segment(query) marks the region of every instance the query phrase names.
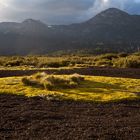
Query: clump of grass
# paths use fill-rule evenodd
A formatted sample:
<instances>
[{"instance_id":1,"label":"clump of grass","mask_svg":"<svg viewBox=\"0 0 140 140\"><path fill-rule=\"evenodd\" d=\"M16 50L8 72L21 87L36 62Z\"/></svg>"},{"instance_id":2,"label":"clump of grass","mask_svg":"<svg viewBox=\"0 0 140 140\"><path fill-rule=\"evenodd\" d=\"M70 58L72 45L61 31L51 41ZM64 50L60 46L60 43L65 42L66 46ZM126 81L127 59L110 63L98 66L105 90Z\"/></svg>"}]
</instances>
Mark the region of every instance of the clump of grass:
<instances>
[{"instance_id":1,"label":"clump of grass","mask_svg":"<svg viewBox=\"0 0 140 140\"><path fill-rule=\"evenodd\" d=\"M9 61L5 63L5 66L9 66L13 67L14 66L18 66L22 65L23 61L21 60L11 60L13 61Z\"/></svg>"},{"instance_id":2,"label":"clump of grass","mask_svg":"<svg viewBox=\"0 0 140 140\"><path fill-rule=\"evenodd\" d=\"M101 59L105 59L110 60L118 58L118 55L117 54L109 53L108 54L100 55L99 58Z\"/></svg>"},{"instance_id":3,"label":"clump of grass","mask_svg":"<svg viewBox=\"0 0 140 140\"><path fill-rule=\"evenodd\" d=\"M94 64L97 66L105 66L103 67L108 66L109 67L113 65L111 61L112 60L102 59L100 60L99 60Z\"/></svg>"},{"instance_id":4,"label":"clump of grass","mask_svg":"<svg viewBox=\"0 0 140 140\"><path fill-rule=\"evenodd\" d=\"M73 82L80 83L82 81L84 81L84 77L78 74L74 74L73 75L72 74L70 78Z\"/></svg>"},{"instance_id":5,"label":"clump of grass","mask_svg":"<svg viewBox=\"0 0 140 140\"><path fill-rule=\"evenodd\" d=\"M140 57L138 56L131 56L129 57L121 58L114 62L114 66L116 67L127 68L140 68Z\"/></svg>"},{"instance_id":6,"label":"clump of grass","mask_svg":"<svg viewBox=\"0 0 140 140\"><path fill-rule=\"evenodd\" d=\"M78 74L68 75L67 76L65 75L57 76L59 75L48 75L45 73L39 73L35 74L31 76L22 78L22 83L27 86L41 87L45 89L52 90L52 89L67 88L74 88L81 84L82 81L84 81L84 77Z\"/></svg>"},{"instance_id":7,"label":"clump of grass","mask_svg":"<svg viewBox=\"0 0 140 140\"><path fill-rule=\"evenodd\" d=\"M27 86L32 86L39 87L43 86L36 80L31 79L33 78L24 77L23 79L22 77L22 83Z\"/></svg>"},{"instance_id":8,"label":"clump of grass","mask_svg":"<svg viewBox=\"0 0 140 140\"><path fill-rule=\"evenodd\" d=\"M32 76L33 77L35 78L33 79L40 79L46 76L46 73L44 72L40 73L37 73Z\"/></svg>"}]
</instances>

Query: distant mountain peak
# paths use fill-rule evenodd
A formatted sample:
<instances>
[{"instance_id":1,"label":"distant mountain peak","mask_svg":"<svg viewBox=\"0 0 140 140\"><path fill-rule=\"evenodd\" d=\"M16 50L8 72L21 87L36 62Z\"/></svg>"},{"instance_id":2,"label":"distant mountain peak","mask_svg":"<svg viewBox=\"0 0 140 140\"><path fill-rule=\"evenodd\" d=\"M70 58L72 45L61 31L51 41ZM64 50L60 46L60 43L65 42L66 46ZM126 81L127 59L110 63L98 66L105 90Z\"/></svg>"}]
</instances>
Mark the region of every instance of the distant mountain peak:
<instances>
[{"instance_id":1,"label":"distant mountain peak","mask_svg":"<svg viewBox=\"0 0 140 140\"><path fill-rule=\"evenodd\" d=\"M39 20L31 19L27 19L23 21L22 24L25 25L36 25L41 26L45 26L47 25Z\"/></svg>"},{"instance_id":2,"label":"distant mountain peak","mask_svg":"<svg viewBox=\"0 0 140 140\"><path fill-rule=\"evenodd\" d=\"M102 16L129 16L129 14L124 11L121 10L116 8L110 8L108 9L103 11L96 16L100 16L98 15Z\"/></svg>"},{"instance_id":3,"label":"distant mountain peak","mask_svg":"<svg viewBox=\"0 0 140 140\"><path fill-rule=\"evenodd\" d=\"M125 22L130 20L131 15L130 15L124 11L121 10L116 8L110 8L108 9L107 9L98 14L94 17L92 18L88 21L86 22L92 24L92 23L96 23L96 24L100 23L104 23L111 24L115 22L118 22L119 24L119 21L122 22L126 23Z\"/></svg>"},{"instance_id":4,"label":"distant mountain peak","mask_svg":"<svg viewBox=\"0 0 140 140\"><path fill-rule=\"evenodd\" d=\"M109 8L101 12L108 12L113 13L111 12L116 13L124 13L129 14L124 11L117 8Z\"/></svg>"}]
</instances>

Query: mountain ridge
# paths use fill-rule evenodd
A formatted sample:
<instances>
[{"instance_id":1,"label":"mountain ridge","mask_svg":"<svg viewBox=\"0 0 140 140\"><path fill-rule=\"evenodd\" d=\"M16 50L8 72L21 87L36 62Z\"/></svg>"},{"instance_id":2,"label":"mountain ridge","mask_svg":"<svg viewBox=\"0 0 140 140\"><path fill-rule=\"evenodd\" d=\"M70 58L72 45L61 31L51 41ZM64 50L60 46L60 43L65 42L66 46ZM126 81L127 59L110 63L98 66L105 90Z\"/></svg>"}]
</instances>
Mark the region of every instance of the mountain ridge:
<instances>
[{"instance_id":1,"label":"mountain ridge","mask_svg":"<svg viewBox=\"0 0 140 140\"><path fill-rule=\"evenodd\" d=\"M38 20L31 19L27 19L20 23L14 22L0 22L0 55L5 54L7 55L12 53L13 54L25 55L31 53L39 54L43 54L63 50L77 50L86 49L93 50L93 52L98 49L98 50L111 51L135 51L139 49L140 41L140 16L136 15L131 15L125 12L115 8L110 8L98 14L94 17L84 22L68 25L48 25ZM10 49L13 51L9 53ZM121 47L124 45L125 47Z\"/></svg>"}]
</instances>

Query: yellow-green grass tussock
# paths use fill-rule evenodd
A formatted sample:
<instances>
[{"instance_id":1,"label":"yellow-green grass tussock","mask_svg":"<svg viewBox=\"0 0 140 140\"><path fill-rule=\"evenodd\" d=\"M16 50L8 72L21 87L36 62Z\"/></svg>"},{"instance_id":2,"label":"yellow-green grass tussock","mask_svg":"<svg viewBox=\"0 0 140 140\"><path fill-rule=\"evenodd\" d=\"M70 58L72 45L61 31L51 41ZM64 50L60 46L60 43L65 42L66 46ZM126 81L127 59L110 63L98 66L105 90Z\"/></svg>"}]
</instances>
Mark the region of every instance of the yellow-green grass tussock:
<instances>
[{"instance_id":1,"label":"yellow-green grass tussock","mask_svg":"<svg viewBox=\"0 0 140 140\"><path fill-rule=\"evenodd\" d=\"M42 96L46 97L51 95L52 96L58 96L62 99L70 100L74 100L93 101L106 102L111 101L115 101L127 99L140 99L140 79L119 78L110 77L96 76L84 76L85 80L80 83L77 87L73 88L58 88L50 90L43 88L36 87L32 86L27 86L22 83L22 81L23 77L16 77L0 78L0 93L7 93L20 95L24 95L29 97L38 96ZM69 75L57 75L60 77L66 77Z\"/></svg>"}]
</instances>

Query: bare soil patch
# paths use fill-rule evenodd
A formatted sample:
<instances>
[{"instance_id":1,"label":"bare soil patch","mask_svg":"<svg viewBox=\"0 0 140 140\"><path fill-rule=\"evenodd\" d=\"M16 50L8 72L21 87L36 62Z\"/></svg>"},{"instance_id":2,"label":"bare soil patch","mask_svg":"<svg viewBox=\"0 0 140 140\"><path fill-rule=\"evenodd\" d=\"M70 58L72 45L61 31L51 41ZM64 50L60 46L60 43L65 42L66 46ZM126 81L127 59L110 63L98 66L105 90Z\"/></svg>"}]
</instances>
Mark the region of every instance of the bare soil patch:
<instances>
[{"instance_id":1,"label":"bare soil patch","mask_svg":"<svg viewBox=\"0 0 140 140\"><path fill-rule=\"evenodd\" d=\"M123 101L115 103L105 103L105 104L81 102L65 101L57 101L53 100L49 101L45 99L39 97L29 98L22 96L10 95L6 95L1 94L0 97L0 139L3 140L67 140L113 140L140 140L140 101Z\"/></svg>"},{"instance_id":2,"label":"bare soil patch","mask_svg":"<svg viewBox=\"0 0 140 140\"><path fill-rule=\"evenodd\" d=\"M24 76L31 75L38 72L45 72L49 74L70 74L77 73L82 75L86 75L101 76L117 77L132 78L140 79L140 69L136 69L124 68L125 69L120 68L116 68L100 67L92 67L90 68L81 68L65 69L56 69L40 70L0 70L0 77L4 77L19 76Z\"/></svg>"}]
</instances>

